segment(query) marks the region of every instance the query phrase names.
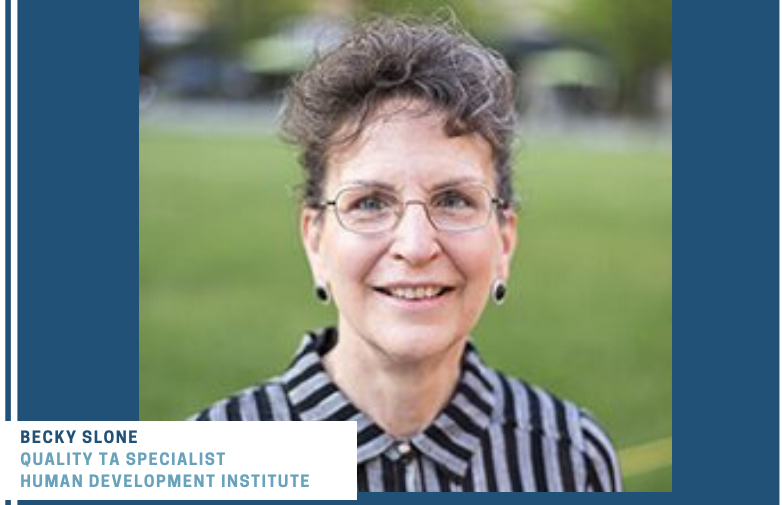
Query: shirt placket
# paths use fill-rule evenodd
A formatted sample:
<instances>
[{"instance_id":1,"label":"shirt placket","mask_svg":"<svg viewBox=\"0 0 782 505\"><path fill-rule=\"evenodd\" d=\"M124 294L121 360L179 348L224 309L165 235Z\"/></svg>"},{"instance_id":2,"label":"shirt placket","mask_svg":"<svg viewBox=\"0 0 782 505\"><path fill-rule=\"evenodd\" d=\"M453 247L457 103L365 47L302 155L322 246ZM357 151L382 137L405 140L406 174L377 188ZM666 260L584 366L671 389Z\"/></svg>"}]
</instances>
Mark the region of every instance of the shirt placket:
<instances>
[{"instance_id":1,"label":"shirt placket","mask_svg":"<svg viewBox=\"0 0 782 505\"><path fill-rule=\"evenodd\" d=\"M404 481L404 488L406 491L417 492L422 491L419 466L420 462L413 448L408 441L398 442L396 448L400 456L400 458L397 463L399 466L399 473L402 477Z\"/></svg>"}]
</instances>

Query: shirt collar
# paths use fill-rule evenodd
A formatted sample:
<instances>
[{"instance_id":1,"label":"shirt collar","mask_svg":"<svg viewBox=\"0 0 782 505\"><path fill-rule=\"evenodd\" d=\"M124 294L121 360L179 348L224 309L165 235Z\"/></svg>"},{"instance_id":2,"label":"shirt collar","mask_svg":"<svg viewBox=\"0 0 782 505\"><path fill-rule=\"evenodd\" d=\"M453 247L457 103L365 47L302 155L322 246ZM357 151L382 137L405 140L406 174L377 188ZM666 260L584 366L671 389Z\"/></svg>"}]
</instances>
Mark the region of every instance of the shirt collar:
<instances>
[{"instance_id":1,"label":"shirt collar","mask_svg":"<svg viewBox=\"0 0 782 505\"><path fill-rule=\"evenodd\" d=\"M393 460L401 455L393 447L399 441L387 434L366 415L355 407L339 390L325 370L321 358L337 343L337 329L327 328L306 335L291 365L282 377L293 412L298 419L305 421L357 421L357 463L361 464L384 453ZM480 446L481 441L495 414L495 393L489 370L482 362L472 343L468 343L462 361L462 368L459 381L450 401L429 427L408 441L412 446L460 479L466 475L471 458Z\"/></svg>"}]
</instances>

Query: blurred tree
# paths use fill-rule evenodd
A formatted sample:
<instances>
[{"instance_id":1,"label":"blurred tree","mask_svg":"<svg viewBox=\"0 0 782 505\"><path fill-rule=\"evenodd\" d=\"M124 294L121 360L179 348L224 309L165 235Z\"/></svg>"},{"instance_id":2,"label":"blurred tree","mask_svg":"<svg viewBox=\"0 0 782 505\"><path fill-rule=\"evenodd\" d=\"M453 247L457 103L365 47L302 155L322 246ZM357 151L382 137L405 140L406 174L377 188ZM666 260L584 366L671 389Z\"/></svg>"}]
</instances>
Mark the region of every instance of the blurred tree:
<instances>
[{"instance_id":1,"label":"blurred tree","mask_svg":"<svg viewBox=\"0 0 782 505\"><path fill-rule=\"evenodd\" d=\"M553 24L563 31L575 36L591 39L603 49L615 62L621 78L621 104L625 110L637 113L650 113L650 88L654 73L672 62L672 0L574 0L567 2L560 2L553 11Z\"/></svg>"},{"instance_id":2,"label":"blurred tree","mask_svg":"<svg viewBox=\"0 0 782 505\"><path fill-rule=\"evenodd\" d=\"M225 29L226 50L237 51L246 41L272 33L281 24L287 20L306 14L311 10L312 0L282 0L278 1L238 0L222 0L217 3L216 21Z\"/></svg>"}]
</instances>

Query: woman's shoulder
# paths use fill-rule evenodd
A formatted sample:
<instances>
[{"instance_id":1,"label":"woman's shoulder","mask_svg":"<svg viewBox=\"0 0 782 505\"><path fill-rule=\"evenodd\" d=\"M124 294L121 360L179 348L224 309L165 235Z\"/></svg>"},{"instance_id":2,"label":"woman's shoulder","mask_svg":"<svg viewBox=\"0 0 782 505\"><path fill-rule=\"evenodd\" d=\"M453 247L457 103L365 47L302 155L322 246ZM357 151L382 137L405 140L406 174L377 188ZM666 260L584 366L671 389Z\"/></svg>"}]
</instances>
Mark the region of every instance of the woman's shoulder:
<instances>
[{"instance_id":1,"label":"woman's shoulder","mask_svg":"<svg viewBox=\"0 0 782 505\"><path fill-rule=\"evenodd\" d=\"M596 424L592 415L585 409L574 402L563 398L541 387L516 377L510 376L494 370L495 408L495 419L503 424L508 424L555 439L565 439L580 447L583 445L583 426L587 424Z\"/></svg>"},{"instance_id":2,"label":"woman's shoulder","mask_svg":"<svg viewBox=\"0 0 782 505\"><path fill-rule=\"evenodd\" d=\"M590 478L596 488L617 490L622 487L617 454L611 439L604 428L588 410L569 400L561 398L545 389L522 380L495 371L495 386L498 390L495 421L506 427L511 426L528 433L534 439L547 440L555 446L570 448L578 452L586 460L588 473L595 473Z\"/></svg>"},{"instance_id":3,"label":"woman's shoulder","mask_svg":"<svg viewBox=\"0 0 782 505\"><path fill-rule=\"evenodd\" d=\"M293 385L305 380L320 367L314 365L318 358L318 351L327 346L333 346L336 336L334 328L328 327L305 333L290 366L278 376L240 391L213 404L187 419L194 421L284 421L299 420L291 405L288 389Z\"/></svg>"},{"instance_id":4,"label":"woman's shoulder","mask_svg":"<svg viewBox=\"0 0 782 505\"><path fill-rule=\"evenodd\" d=\"M281 379L276 378L247 388L216 402L186 420L192 421L285 421L292 420L292 414L289 402Z\"/></svg>"}]
</instances>

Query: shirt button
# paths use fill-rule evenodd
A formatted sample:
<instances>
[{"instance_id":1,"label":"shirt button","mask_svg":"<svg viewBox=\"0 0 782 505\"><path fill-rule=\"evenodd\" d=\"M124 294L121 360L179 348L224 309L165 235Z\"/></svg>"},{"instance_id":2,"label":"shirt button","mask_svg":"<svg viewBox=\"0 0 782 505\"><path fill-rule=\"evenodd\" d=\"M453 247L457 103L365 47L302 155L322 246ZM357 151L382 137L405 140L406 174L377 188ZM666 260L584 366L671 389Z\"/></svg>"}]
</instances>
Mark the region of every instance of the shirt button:
<instances>
[{"instance_id":1,"label":"shirt button","mask_svg":"<svg viewBox=\"0 0 782 505\"><path fill-rule=\"evenodd\" d=\"M405 455L411 454L410 453L412 449L409 443L405 442L402 442L397 445L397 449L402 456L407 456Z\"/></svg>"}]
</instances>

